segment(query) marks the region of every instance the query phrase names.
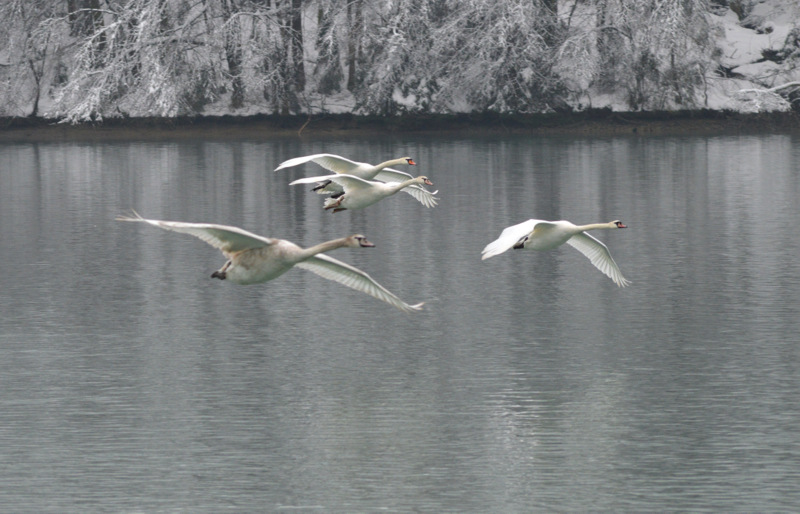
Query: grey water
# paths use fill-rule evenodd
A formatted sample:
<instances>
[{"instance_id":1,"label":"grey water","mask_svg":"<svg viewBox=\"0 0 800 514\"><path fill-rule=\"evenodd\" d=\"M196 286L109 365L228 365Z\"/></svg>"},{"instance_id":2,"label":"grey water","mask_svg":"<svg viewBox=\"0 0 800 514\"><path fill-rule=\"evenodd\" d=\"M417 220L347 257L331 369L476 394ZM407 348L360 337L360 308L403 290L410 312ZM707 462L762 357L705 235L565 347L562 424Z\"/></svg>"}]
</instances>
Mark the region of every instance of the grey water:
<instances>
[{"instance_id":1,"label":"grey water","mask_svg":"<svg viewBox=\"0 0 800 514\"><path fill-rule=\"evenodd\" d=\"M309 512L796 511L800 508L800 143L794 134L766 134L710 137L417 137L6 143L0 145L0 502L5 512ZM426 302L423 313L405 314L382 302L299 269L264 284L243 287L209 278L224 256L197 238L113 219L132 209L149 218L229 224L305 246L355 233L364 233L377 247L336 250L332 256L361 268L408 303ZM322 152L373 162L411 155L419 166L402 170L429 176L439 191L440 205L431 209L400 193L360 212L323 212L321 197L289 181L325 171L313 164L272 172L289 157ZM632 286L620 289L568 245L550 252L512 251L482 262L479 252L506 227L530 218L567 219L578 224L622 220L630 228L598 232Z\"/></svg>"}]
</instances>

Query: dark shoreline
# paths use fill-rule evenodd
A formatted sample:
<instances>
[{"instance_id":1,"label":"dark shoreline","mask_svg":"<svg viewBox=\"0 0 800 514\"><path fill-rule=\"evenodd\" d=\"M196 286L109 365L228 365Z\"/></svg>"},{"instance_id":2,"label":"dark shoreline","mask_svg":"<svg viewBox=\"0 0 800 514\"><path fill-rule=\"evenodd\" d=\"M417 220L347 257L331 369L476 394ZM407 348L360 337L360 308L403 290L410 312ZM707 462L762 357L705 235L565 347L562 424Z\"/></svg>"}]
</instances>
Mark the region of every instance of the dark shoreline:
<instances>
[{"instance_id":1,"label":"dark shoreline","mask_svg":"<svg viewBox=\"0 0 800 514\"><path fill-rule=\"evenodd\" d=\"M393 117L359 116L348 114L329 114L309 116L205 116L170 118L111 118L98 123L67 124L44 118L0 118L0 141L13 142L39 141L146 140L211 138L241 138L264 139L279 137L337 137L403 134L468 136L525 134L534 135L705 135L800 131L800 115L793 113L748 114L720 111L636 112L613 112L609 110L593 110L584 112L523 115L503 115L491 113L444 115L413 115Z\"/></svg>"}]
</instances>

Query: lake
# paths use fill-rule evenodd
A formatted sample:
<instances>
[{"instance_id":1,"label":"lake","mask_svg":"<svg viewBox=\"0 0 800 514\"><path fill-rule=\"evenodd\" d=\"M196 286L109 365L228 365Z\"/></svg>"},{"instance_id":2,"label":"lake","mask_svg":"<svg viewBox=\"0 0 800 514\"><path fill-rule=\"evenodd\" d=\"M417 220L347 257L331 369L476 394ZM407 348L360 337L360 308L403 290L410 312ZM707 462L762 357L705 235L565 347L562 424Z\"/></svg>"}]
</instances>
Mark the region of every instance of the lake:
<instances>
[{"instance_id":1,"label":"lake","mask_svg":"<svg viewBox=\"0 0 800 514\"><path fill-rule=\"evenodd\" d=\"M16 143L0 144L0 386L0 502L8 512L309 512L797 511L800 507L800 142L795 134L706 137L368 137ZM377 247L336 250L330 255L362 269L408 303L426 302L423 312L409 314L299 268L265 284L242 286L209 278L226 261L217 250L193 237L114 219L132 208L147 218L228 224L306 246L355 233L364 233ZM375 163L409 154L419 165L401 170L431 177L441 202L430 210L402 192L364 210L334 214L322 210L322 198L291 180L325 173L314 163L273 172L287 158L322 152ZM566 219L579 224L623 220L628 230L596 231L632 284L620 289L568 244L550 252L512 251L482 262L480 250L506 227L531 218Z\"/></svg>"}]
</instances>

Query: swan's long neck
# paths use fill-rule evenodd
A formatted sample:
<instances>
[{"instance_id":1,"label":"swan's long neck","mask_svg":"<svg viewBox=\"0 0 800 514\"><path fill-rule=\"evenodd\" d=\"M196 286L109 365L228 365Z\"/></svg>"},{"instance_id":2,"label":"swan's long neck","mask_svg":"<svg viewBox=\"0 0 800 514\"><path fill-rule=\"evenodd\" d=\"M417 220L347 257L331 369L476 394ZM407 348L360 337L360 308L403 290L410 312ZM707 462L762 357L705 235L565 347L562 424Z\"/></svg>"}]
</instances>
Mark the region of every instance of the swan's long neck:
<instances>
[{"instance_id":1,"label":"swan's long neck","mask_svg":"<svg viewBox=\"0 0 800 514\"><path fill-rule=\"evenodd\" d=\"M328 252L345 246L349 243L348 238L341 238L324 242L301 250L299 256L301 261L322 253Z\"/></svg>"},{"instance_id":2,"label":"swan's long neck","mask_svg":"<svg viewBox=\"0 0 800 514\"><path fill-rule=\"evenodd\" d=\"M406 187L419 183L418 178L414 178L401 182L394 182L389 184L393 191L396 192L401 190Z\"/></svg>"},{"instance_id":3,"label":"swan's long neck","mask_svg":"<svg viewBox=\"0 0 800 514\"><path fill-rule=\"evenodd\" d=\"M380 170L391 166L407 164L405 159L403 158L399 158L397 159L389 160L376 165L375 168L379 169Z\"/></svg>"},{"instance_id":4,"label":"swan's long neck","mask_svg":"<svg viewBox=\"0 0 800 514\"><path fill-rule=\"evenodd\" d=\"M595 224L579 225L575 227L582 232L584 231L600 229L605 229L618 228L612 223L593 223Z\"/></svg>"}]
</instances>

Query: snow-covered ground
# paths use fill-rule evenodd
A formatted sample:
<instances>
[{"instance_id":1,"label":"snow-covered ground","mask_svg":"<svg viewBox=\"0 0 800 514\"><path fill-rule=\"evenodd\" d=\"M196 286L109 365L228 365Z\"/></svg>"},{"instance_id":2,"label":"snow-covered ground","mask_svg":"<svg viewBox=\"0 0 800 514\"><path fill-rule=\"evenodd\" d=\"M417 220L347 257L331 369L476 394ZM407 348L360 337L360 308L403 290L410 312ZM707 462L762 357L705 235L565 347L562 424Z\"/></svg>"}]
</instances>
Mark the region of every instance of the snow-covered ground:
<instances>
[{"instance_id":1,"label":"snow-covered ground","mask_svg":"<svg viewBox=\"0 0 800 514\"><path fill-rule=\"evenodd\" d=\"M719 69L707 74L702 98L698 99L700 107L713 110L725 110L745 113L787 111L792 110L787 94L800 89L800 0L760 0L752 6L752 10L742 19L729 7L719 7L707 17L715 38L716 54L711 58L719 64ZM586 97L591 108L609 108L614 111L624 112L630 110L622 92L595 91L588 85ZM764 58L765 53L787 57L781 63Z\"/></svg>"},{"instance_id":2,"label":"snow-covered ground","mask_svg":"<svg viewBox=\"0 0 800 514\"><path fill-rule=\"evenodd\" d=\"M767 90L797 81L800 89L800 47L794 46L792 42L786 47L788 35L800 28L800 0L763 0L754 6L751 12L742 20L730 9L720 9L717 14L712 15L712 21L722 29L716 44L721 51L720 63L731 72L731 77L713 76L708 78L709 83L707 107L716 110L726 109L745 112L772 111L785 111L790 109L790 103L776 91ZM765 50L775 52L795 52L795 57L780 64L763 58ZM780 91L790 91L790 86Z\"/></svg>"}]
</instances>

